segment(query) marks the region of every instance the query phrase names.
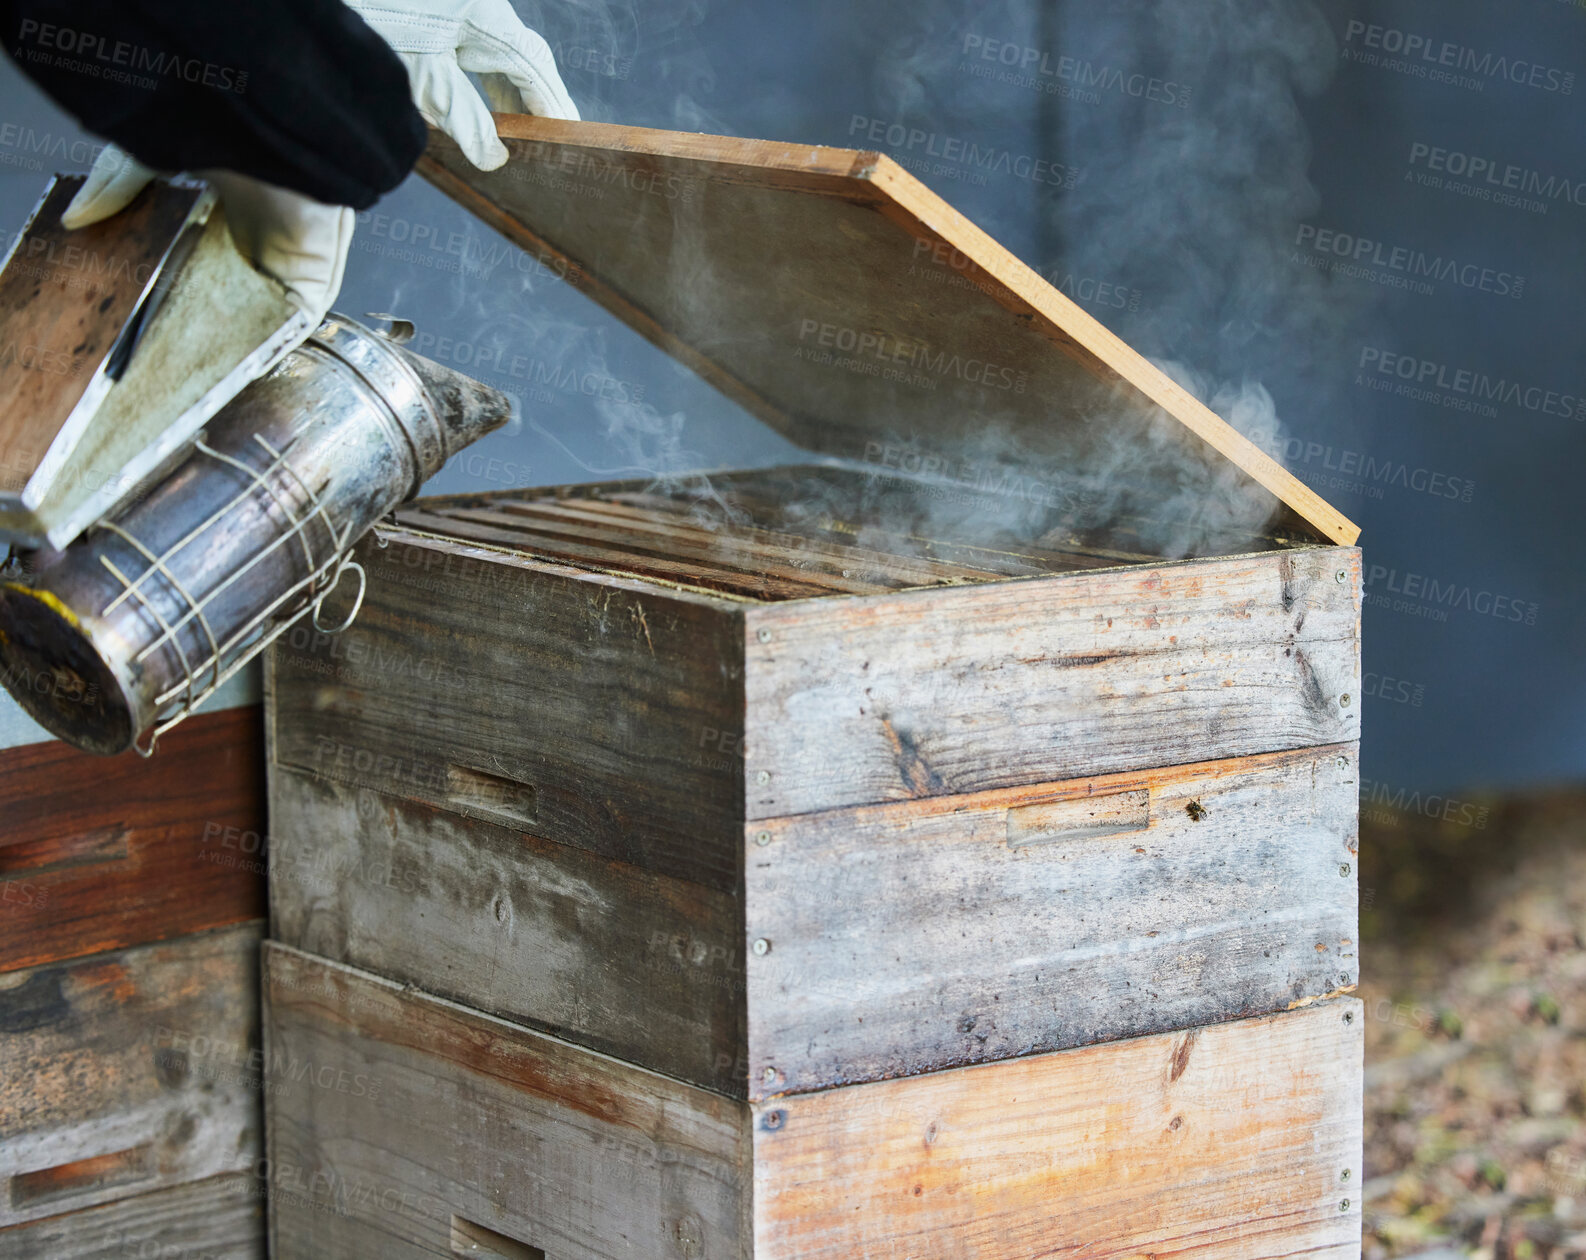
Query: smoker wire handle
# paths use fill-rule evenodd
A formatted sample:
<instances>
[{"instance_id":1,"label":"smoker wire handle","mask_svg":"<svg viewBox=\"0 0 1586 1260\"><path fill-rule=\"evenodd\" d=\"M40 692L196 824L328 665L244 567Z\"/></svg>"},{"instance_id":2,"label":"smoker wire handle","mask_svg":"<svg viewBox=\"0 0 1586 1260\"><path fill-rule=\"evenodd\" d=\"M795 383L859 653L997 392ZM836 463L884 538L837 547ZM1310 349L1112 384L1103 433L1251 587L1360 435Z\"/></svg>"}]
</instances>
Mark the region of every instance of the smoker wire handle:
<instances>
[{"instance_id":1,"label":"smoker wire handle","mask_svg":"<svg viewBox=\"0 0 1586 1260\"><path fill-rule=\"evenodd\" d=\"M189 716L233 676L262 653L281 636L312 614L314 626L322 633L337 634L349 628L360 611L367 585L366 572L361 565L351 559L350 549L341 555L330 583L317 599L290 617L278 623L272 631L242 653L207 687L191 700L180 706L170 717L158 722L149 729L147 749L135 740L131 748L142 758L152 758L159 737ZM320 603L339 583L341 573L350 566L359 573L359 589L352 608L339 627L330 630L320 627L318 617ZM329 568L328 563L317 572L322 573Z\"/></svg>"},{"instance_id":2,"label":"smoker wire handle","mask_svg":"<svg viewBox=\"0 0 1586 1260\"><path fill-rule=\"evenodd\" d=\"M367 587L367 574L362 565L351 559L349 551L343 557L325 590L312 603L312 624L319 633L333 635L341 633L350 627L360 611ZM358 590L351 609L340 624L332 629L321 625L320 617L324 601L339 585L342 574L349 569L355 571L358 578Z\"/></svg>"}]
</instances>

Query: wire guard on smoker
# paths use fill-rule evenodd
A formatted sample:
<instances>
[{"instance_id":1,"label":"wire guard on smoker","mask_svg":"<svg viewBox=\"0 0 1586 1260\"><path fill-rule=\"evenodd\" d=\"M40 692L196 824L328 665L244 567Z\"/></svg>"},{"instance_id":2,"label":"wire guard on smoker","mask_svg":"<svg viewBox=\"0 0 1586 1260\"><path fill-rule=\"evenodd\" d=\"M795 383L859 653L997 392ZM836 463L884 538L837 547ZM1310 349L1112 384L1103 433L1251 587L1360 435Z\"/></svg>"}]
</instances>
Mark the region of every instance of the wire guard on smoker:
<instances>
[{"instance_id":1,"label":"wire guard on smoker","mask_svg":"<svg viewBox=\"0 0 1586 1260\"><path fill-rule=\"evenodd\" d=\"M463 375L429 362L341 316L331 316L310 339L216 415L179 464L145 498L99 524L65 549L24 556L25 577L0 584L0 678L29 712L51 732L90 752L152 751L160 735L182 720L260 652L306 616L325 634L349 627L362 604L365 576L350 549L376 521L409 496L455 452L508 418L507 398ZM350 571L358 583L349 608L332 627L323 623L325 603Z\"/></svg>"},{"instance_id":2,"label":"wire guard on smoker","mask_svg":"<svg viewBox=\"0 0 1586 1260\"><path fill-rule=\"evenodd\" d=\"M106 521L99 524L128 543L148 562L141 574L129 580L108 554L98 558L123 587L101 614L101 619L110 617L121 602L134 599L160 626L161 634L138 652L133 662L140 666L157 650L175 653L184 676L153 699L158 713L176 707L147 731L148 746L135 742L133 747L144 756L151 755L158 737L199 707L242 667L310 613L317 631L333 635L350 627L362 605L366 573L351 557L346 527L339 534L324 505L292 469L288 450L278 453L260 433L252 436L271 461L261 470L209 446L201 433L194 443L194 451L242 472L250 482L238 495L159 556L114 522ZM176 554L198 542L206 531L240 508L240 499L255 493L267 494L293 524L199 600L194 598L174 575L181 562ZM301 548L308 573L221 641L205 616L206 606L234 583L242 580L275 549L295 543ZM358 591L351 608L337 627L325 627L319 622L323 603L348 569L358 576ZM149 585L166 583L186 608L176 621L168 624L159 609L159 601L144 596ZM290 500L275 491L271 479L282 474L293 478L313 509L299 518ZM189 661L180 632L195 622L202 629L209 653L196 663ZM312 541L315 523L323 536L321 560ZM282 609L298 604L298 612L283 615Z\"/></svg>"}]
</instances>

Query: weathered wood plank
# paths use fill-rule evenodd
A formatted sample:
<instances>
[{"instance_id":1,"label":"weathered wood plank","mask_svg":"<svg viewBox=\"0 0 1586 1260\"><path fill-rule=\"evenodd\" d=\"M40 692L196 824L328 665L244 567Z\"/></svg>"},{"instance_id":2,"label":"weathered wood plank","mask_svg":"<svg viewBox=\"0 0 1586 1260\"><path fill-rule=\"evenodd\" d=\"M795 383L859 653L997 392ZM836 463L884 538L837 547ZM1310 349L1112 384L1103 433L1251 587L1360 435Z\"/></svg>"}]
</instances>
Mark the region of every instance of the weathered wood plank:
<instances>
[{"instance_id":1,"label":"weathered wood plank","mask_svg":"<svg viewBox=\"0 0 1586 1260\"><path fill-rule=\"evenodd\" d=\"M743 1096L745 1039L741 902L736 896L438 809L277 767L272 788L271 887L272 936L285 944L395 979L718 1091Z\"/></svg>"},{"instance_id":2,"label":"weathered wood plank","mask_svg":"<svg viewBox=\"0 0 1586 1260\"><path fill-rule=\"evenodd\" d=\"M9 973L0 981L0 1187L0 1226L35 1220L148 1191L252 1166L260 1142L257 953L263 924L249 923L208 934Z\"/></svg>"},{"instance_id":3,"label":"weathered wood plank","mask_svg":"<svg viewBox=\"0 0 1586 1260\"><path fill-rule=\"evenodd\" d=\"M272 911L275 938L737 1097L811 1089L1240 1018L1352 986L1356 982L1356 748L1336 747L803 816L751 825L744 906L731 896L432 808L278 767L273 788ZM770 942L764 957L749 952L753 939Z\"/></svg>"},{"instance_id":4,"label":"weathered wood plank","mask_svg":"<svg viewBox=\"0 0 1586 1260\"><path fill-rule=\"evenodd\" d=\"M779 592L789 597L836 594L872 594L966 578L985 582L999 576L986 570L932 573L921 563L908 568L905 559L889 557L887 570L864 569L857 555L832 554L803 538L775 539L724 524L714 529L673 525L652 512L648 517L577 511L508 502L488 508L458 508L436 513L431 519L456 520L502 526L521 533L524 550L554 556L565 540L599 544L604 568L650 568L660 559L681 564L687 580L765 597L767 579L776 582Z\"/></svg>"},{"instance_id":5,"label":"weathered wood plank","mask_svg":"<svg viewBox=\"0 0 1586 1260\"><path fill-rule=\"evenodd\" d=\"M780 1098L754 1106L754 1260L840 1260L928 1256L935 1260L1014 1260L1032 1256L1119 1260L1169 1256L1210 1260L1356 1260L1360 1247L1362 1004L1337 999L1285 1014L903 1079Z\"/></svg>"},{"instance_id":6,"label":"weathered wood plank","mask_svg":"<svg viewBox=\"0 0 1586 1260\"><path fill-rule=\"evenodd\" d=\"M895 1080L743 1104L273 943L266 947L267 1041L272 1062L306 1062L367 1074L380 1088L362 1094L283 1082L268 1095L274 1256L390 1260L447 1254L452 1239L488 1232L559 1260L662 1256L702 1260L809 1260L930 1255L934 1260L1163 1255L1269 1260L1305 1254L1340 1260L1359 1251L1361 1011L1358 1001L1337 998L1285 1014Z\"/></svg>"},{"instance_id":7,"label":"weathered wood plank","mask_svg":"<svg viewBox=\"0 0 1586 1260\"><path fill-rule=\"evenodd\" d=\"M0 1230L0 1260L265 1260L265 1215L263 1194L250 1173L220 1175Z\"/></svg>"},{"instance_id":8,"label":"weathered wood plank","mask_svg":"<svg viewBox=\"0 0 1586 1260\"><path fill-rule=\"evenodd\" d=\"M744 598L771 599L807 598L833 593L825 583L772 574L729 570L703 561L647 556L605 545L590 545L528 532L519 520L480 520L498 515L476 509L458 509L439 517L415 508L404 514L403 523L416 528L468 541L490 543L514 549L524 555L585 567L595 572L609 572L679 584L686 588Z\"/></svg>"},{"instance_id":9,"label":"weathered wood plank","mask_svg":"<svg viewBox=\"0 0 1586 1260\"><path fill-rule=\"evenodd\" d=\"M744 770L750 820L863 804L940 795L1359 740L1359 551L1322 548L851 599L750 606L745 614Z\"/></svg>"},{"instance_id":10,"label":"weathered wood plank","mask_svg":"<svg viewBox=\"0 0 1586 1260\"><path fill-rule=\"evenodd\" d=\"M130 753L111 759L83 754L56 740L0 752L0 973L186 935L259 918L264 915L265 875L256 847L266 827L261 709L256 705L193 717L162 739L159 754L149 761Z\"/></svg>"},{"instance_id":11,"label":"weathered wood plank","mask_svg":"<svg viewBox=\"0 0 1586 1260\"><path fill-rule=\"evenodd\" d=\"M16 254L0 274L0 344L13 348L12 368L0 375L0 491L20 492L58 441L57 460L81 440L82 417L63 435L72 412L96 382L101 365L139 303L155 269L200 196L197 189L154 184L127 206L126 219L67 230L60 216L83 185L82 177L67 176L54 182Z\"/></svg>"},{"instance_id":12,"label":"weathered wood plank","mask_svg":"<svg viewBox=\"0 0 1586 1260\"><path fill-rule=\"evenodd\" d=\"M767 953L748 955L749 1083L752 1098L908 1074L1270 1013L1357 983L1357 749L1348 745L949 798L858 808L751 824L746 873L746 938L768 943Z\"/></svg>"},{"instance_id":13,"label":"weathered wood plank","mask_svg":"<svg viewBox=\"0 0 1586 1260\"><path fill-rule=\"evenodd\" d=\"M277 655L277 756L283 763L468 811L448 785L454 768L500 776L535 796L534 833L728 889L738 857L717 843L721 823L733 828L747 780L747 816L760 819L889 800L961 793L1127 769L1355 741L1359 727L1359 553L1349 549L1313 549L860 598L797 601L779 606L721 603L660 584L570 571L542 562L392 530L388 547L366 546L372 589L358 628L341 638L292 643ZM455 566L451 581L423 576Z\"/></svg>"},{"instance_id":14,"label":"weathered wood plank","mask_svg":"<svg viewBox=\"0 0 1586 1260\"><path fill-rule=\"evenodd\" d=\"M755 563L760 556L774 564L793 564L803 569L819 566L825 573L864 572L873 575L872 581L885 589L938 584L955 578L982 581L1001 575L1001 569L945 563L916 555L877 551L810 527L799 533L748 524L736 525L723 520L706 524L690 515L687 501L664 500L654 505L596 498L579 500L503 501L500 510L538 520L575 520L617 532L620 538L670 545L673 539L692 540L709 548L724 537L745 549L747 562Z\"/></svg>"},{"instance_id":15,"label":"weathered wood plank","mask_svg":"<svg viewBox=\"0 0 1586 1260\"><path fill-rule=\"evenodd\" d=\"M675 1256L698 1260L740 1260L747 1252L743 1171L750 1141L745 1105L271 942L265 950L266 1040L271 1062L309 1062L363 1073L379 1086L360 1095L277 1078L268 1095L272 1255L278 1260L402 1260L450 1254L454 1216L564 1260Z\"/></svg>"},{"instance_id":16,"label":"weathered wood plank","mask_svg":"<svg viewBox=\"0 0 1586 1260\"><path fill-rule=\"evenodd\" d=\"M742 730L742 606L666 586L587 573L465 544L383 529L358 548L369 575L368 593L354 629L333 639L301 630L275 648L271 673L274 756L281 764L439 805L726 891L738 886L742 792L741 759L721 751L723 734ZM524 808L493 812L454 785L459 774L492 776L522 794Z\"/></svg>"},{"instance_id":17,"label":"weathered wood plank","mask_svg":"<svg viewBox=\"0 0 1586 1260\"><path fill-rule=\"evenodd\" d=\"M1011 487L1000 481L953 480L944 473L902 475L882 464L828 462L698 475L664 487L648 479L426 497L394 514L401 525L418 510L439 515L473 507L513 511L554 508L589 520L707 535L742 528L799 555L829 555L866 572L908 578L904 586L931 585L941 579L1027 576L1136 563L1160 563L1161 555L1139 552L1140 539L1119 519L1111 530L1090 531L1082 540L1063 525L1061 507L1039 496L1010 511ZM1223 555L1280 549L1274 539L1227 536Z\"/></svg>"}]
</instances>

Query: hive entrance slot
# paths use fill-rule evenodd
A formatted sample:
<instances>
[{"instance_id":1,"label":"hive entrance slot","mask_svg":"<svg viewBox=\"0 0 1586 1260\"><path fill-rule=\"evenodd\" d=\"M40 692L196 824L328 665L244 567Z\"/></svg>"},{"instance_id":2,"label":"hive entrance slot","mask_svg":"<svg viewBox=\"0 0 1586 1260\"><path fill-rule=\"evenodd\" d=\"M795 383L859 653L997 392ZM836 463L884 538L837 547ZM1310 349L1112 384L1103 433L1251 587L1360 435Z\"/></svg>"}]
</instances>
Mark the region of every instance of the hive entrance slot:
<instances>
[{"instance_id":1,"label":"hive entrance slot","mask_svg":"<svg viewBox=\"0 0 1586 1260\"><path fill-rule=\"evenodd\" d=\"M18 1210L50 1202L147 1179L153 1174L151 1145L144 1144L133 1148L90 1157L68 1163L13 1175L10 1180L11 1207Z\"/></svg>"},{"instance_id":2,"label":"hive entrance slot","mask_svg":"<svg viewBox=\"0 0 1586 1260\"><path fill-rule=\"evenodd\" d=\"M537 819L537 794L534 786L510 777L481 771L456 764L447 766L447 798L454 806L505 819L515 823L532 824Z\"/></svg>"},{"instance_id":3,"label":"hive entrance slot","mask_svg":"<svg viewBox=\"0 0 1586 1260\"><path fill-rule=\"evenodd\" d=\"M451 1218L451 1256L458 1258L466 1257L484 1260L547 1260L544 1250L522 1242L454 1214Z\"/></svg>"},{"instance_id":4,"label":"hive entrance slot","mask_svg":"<svg viewBox=\"0 0 1586 1260\"><path fill-rule=\"evenodd\" d=\"M1147 788L1099 796L1091 796L1026 805L1008 810L1006 836L1010 848L1099 839L1145 831L1150 827L1150 794Z\"/></svg>"}]
</instances>

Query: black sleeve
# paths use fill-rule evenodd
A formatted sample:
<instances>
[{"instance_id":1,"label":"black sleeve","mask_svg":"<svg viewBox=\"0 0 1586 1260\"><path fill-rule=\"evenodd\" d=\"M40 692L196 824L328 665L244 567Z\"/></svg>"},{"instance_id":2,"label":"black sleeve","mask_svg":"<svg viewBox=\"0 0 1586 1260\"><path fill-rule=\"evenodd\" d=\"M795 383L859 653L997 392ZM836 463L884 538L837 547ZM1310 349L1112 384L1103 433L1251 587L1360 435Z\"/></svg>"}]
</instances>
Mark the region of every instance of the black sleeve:
<instances>
[{"instance_id":1,"label":"black sleeve","mask_svg":"<svg viewBox=\"0 0 1586 1260\"><path fill-rule=\"evenodd\" d=\"M223 168L295 190L323 202L364 209L406 177L424 147L427 129L412 101L405 67L382 38L338 0L0 0L0 39L18 66L87 129L114 142L154 169L169 171Z\"/></svg>"}]
</instances>

